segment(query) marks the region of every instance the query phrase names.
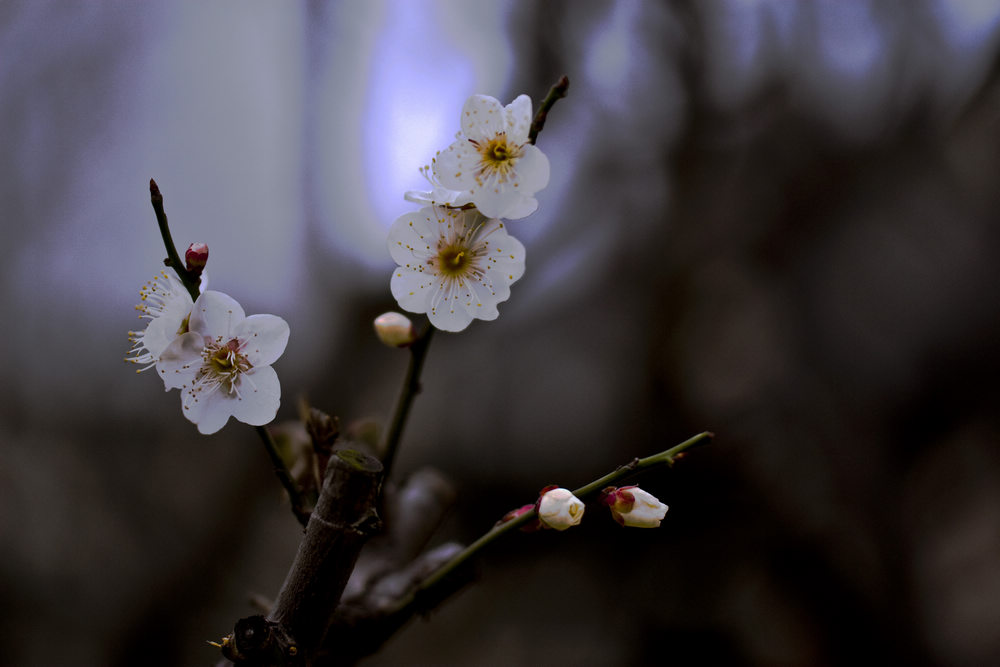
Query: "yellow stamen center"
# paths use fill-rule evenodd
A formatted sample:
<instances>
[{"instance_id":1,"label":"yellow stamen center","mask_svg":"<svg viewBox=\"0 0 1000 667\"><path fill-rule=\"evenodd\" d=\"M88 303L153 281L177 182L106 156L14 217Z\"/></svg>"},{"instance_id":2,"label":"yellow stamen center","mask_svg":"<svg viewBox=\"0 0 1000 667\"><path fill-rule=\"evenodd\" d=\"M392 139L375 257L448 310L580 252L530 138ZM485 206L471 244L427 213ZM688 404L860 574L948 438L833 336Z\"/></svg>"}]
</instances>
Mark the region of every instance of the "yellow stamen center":
<instances>
[{"instance_id":1,"label":"yellow stamen center","mask_svg":"<svg viewBox=\"0 0 1000 667\"><path fill-rule=\"evenodd\" d=\"M491 142L490 151L493 160L498 162L508 160L509 155L505 140L497 140Z\"/></svg>"},{"instance_id":2,"label":"yellow stamen center","mask_svg":"<svg viewBox=\"0 0 1000 667\"><path fill-rule=\"evenodd\" d=\"M520 147L515 144L508 144L504 134L500 134L484 144L477 144L481 157L479 169L481 174L493 173L497 174L501 180L505 180L514 169L514 165L521 153Z\"/></svg>"},{"instance_id":3,"label":"yellow stamen center","mask_svg":"<svg viewBox=\"0 0 1000 667\"><path fill-rule=\"evenodd\" d=\"M453 245L445 248L438 253L438 263L440 271L444 274L450 276L456 276L464 274L469 264L469 257L465 248L460 246Z\"/></svg>"},{"instance_id":4,"label":"yellow stamen center","mask_svg":"<svg viewBox=\"0 0 1000 667\"><path fill-rule=\"evenodd\" d=\"M240 344L238 339L232 339L223 345L209 352L206 360L207 364L202 368L216 377L228 393L233 394L236 390L236 384L241 374L250 370L253 366L240 351Z\"/></svg>"}]
</instances>

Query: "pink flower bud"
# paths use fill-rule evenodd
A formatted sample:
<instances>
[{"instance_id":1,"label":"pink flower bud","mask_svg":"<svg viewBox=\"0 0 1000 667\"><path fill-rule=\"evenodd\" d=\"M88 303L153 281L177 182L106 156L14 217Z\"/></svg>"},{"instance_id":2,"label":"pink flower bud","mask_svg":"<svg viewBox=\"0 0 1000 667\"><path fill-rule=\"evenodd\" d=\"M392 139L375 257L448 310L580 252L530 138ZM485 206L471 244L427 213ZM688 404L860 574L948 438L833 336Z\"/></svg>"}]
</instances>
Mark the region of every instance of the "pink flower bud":
<instances>
[{"instance_id":1,"label":"pink flower bud","mask_svg":"<svg viewBox=\"0 0 1000 667\"><path fill-rule=\"evenodd\" d=\"M391 347L406 347L412 344L417 338L416 332L410 319L397 312L387 312L377 317L374 321L375 332L382 343Z\"/></svg>"},{"instance_id":2,"label":"pink flower bud","mask_svg":"<svg viewBox=\"0 0 1000 667\"><path fill-rule=\"evenodd\" d=\"M205 267L207 263L209 252L208 246L203 243L192 243L185 253L185 261L187 270L195 276L199 276Z\"/></svg>"},{"instance_id":3,"label":"pink flower bud","mask_svg":"<svg viewBox=\"0 0 1000 667\"><path fill-rule=\"evenodd\" d=\"M499 526L535 510L536 504L528 504L507 512L495 525ZM518 529L524 532L535 532L543 527L536 518L534 521L530 521Z\"/></svg>"},{"instance_id":4,"label":"pink flower bud","mask_svg":"<svg viewBox=\"0 0 1000 667\"><path fill-rule=\"evenodd\" d=\"M659 526L669 507L647 492L633 485L619 488L613 487L608 487L602 490L599 501L608 506L615 521L624 526L650 528Z\"/></svg>"},{"instance_id":5,"label":"pink flower bud","mask_svg":"<svg viewBox=\"0 0 1000 667\"><path fill-rule=\"evenodd\" d=\"M537 504L537 509L541 522L549 527L560 531L579 524L582 519L585 509L584 503L567 489L559 487L545 487Z\"/></svg>"}]
</instances>

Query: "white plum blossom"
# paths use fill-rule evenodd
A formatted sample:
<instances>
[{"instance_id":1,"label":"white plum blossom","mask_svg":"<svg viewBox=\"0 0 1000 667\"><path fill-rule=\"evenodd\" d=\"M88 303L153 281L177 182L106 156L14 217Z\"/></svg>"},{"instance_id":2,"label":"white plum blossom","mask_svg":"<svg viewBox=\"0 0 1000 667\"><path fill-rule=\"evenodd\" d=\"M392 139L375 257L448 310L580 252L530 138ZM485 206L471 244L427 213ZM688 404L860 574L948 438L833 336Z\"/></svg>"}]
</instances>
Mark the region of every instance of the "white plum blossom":
<instances>
[{"instance_id":1,"label":"white plum blossom","mask_svg":"<svg viewBox=\"0 0 1000 667\"><path fill-rule=\"evenodd\" d=\"M431 324L441 330L456 332L465 329L473 319L492 320L499 316L497 305L509 298L511 284L522 276L525 268L525 249L519 241L508 234L501 220L485 217L475 209L463 210L433 206L399 216L388 232L388 247L390 254L399 266L393 272L390 285L393 296L404 310L415 313L427 313Z\"/></svg>"},{"instance_id":2,"label":"white plum blossom","mask_svg":"<svg viewBox=\"0 0 1000 667\"><path fill-rule=\"evenodd\" d=\"M228 295L215 291L205 291L194 304L186 333L176 337L160 355L156 367L168 389L179 388L181 392L183 415L204 434L211 434L222 428L231 416L250 425L263 425L274 419L280 403L280 386L276 373L270 366L284 352L289 336L289 327L282 318L272 315L254 315L247 317L239 304Z\"/></svg>"},{"instance_id":3,"label":"white plum blossom","mask_svg":"<svg viewBox=\"0 0 1000 667\"><path fill-rule=\"evenodd\" d=\"M149 320L144 331L128 331L132 347L126 360L132 363L145 365L136 372L149 369L155 365L161 354L175 338L188 330L188 320L193 307L193 300L173 269L163 269L140 289L140 304L135 307L140 313L140 318Z\"/></svg>"},{"instance_id":4,"label":"white plum blossom","mask_svg":"<svg viewBox=\"0 0 1000 667\"><path fill-rule=\"evenodd\" d=\"M437 181L443 188L462 193L488 218L520 219L534 212L539 204L533 195L548 185L550 170L548 159L529 139L532 116L532 104L528 95L521 95L505 107L495 98L483 95L473 95L464 104L461 116L461 131L456 140L444 151L437 154L433 161L433 171Z\"/></svg>"},{"instance_id":5,"label":"white plum blossom","mask_svg":"<svg viewBox=\"0 0 1000 667\"><path fill-rule=\"evenodd\" d=\"M601 501L609 507L615 521L624 526L650 528L659 526L668 510L668 506L660 501L653 495L633 485L618 488L612 487L603 490L601 494Z\"/></svg>"},{"instance_id":6,"label":"white plum blossom","mask_svg":"<svg viewBox=\"0 0 1000 667\"><path fill-rule=\"evenodd\" d=\"M561 487L556 487L543 492L539 500L537 510L539 519L544 525L557 530L565 530L580 523L583 517L585 509L585 504L569 490Z\"/></svg>"}]
</instances>

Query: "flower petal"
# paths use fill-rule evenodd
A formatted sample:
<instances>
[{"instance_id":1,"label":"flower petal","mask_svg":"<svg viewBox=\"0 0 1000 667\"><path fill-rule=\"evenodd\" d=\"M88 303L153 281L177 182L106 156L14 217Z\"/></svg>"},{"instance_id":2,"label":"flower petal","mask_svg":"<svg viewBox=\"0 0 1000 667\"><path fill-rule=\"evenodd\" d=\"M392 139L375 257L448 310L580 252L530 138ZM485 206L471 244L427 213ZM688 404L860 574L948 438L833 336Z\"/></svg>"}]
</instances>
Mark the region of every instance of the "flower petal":
<instances>
[{"instance_id":1,"label":"flower petal","mask_svg":"<svg viewBox=\"0 0 1000 667\"><path fill-rule=\"evenodd\" d=\"M467 192L448 189L444 187L436 187L431 191L420 191L412 190L404 193L404 199L411 202L423 205L431 205L435 204L439 205L454 206L458 207L470 202L470 199Z\"/></svg>"},{"instance_id":2,"label":"flower petal","mask_svg":"<svg viewBox=\"0 0 1000 667\"><path fill-rule=\"evenodd\" d=\"M438 224L435 210L431 207L425 207L415 212L409 212L398 217L390 227L387 237L388 250L394 261L401 266L415 270L423 264L425 260L433 255L432 243L435 243L438 237Z\"/></svg>"},{"instance_id":3,"label":"flower petal","mask_svg":"<svg viewBox=\"0 0 1000 667\"><path fill-rule=\"evenodd\" d=\"M160 316L152 320L144 331L143 340L144 346L154 358L157 358L176 337L183 324L184 317L190 313L190 309L179 317Z\"/></svg>"},{"instance_id":4,"label":"flower petal","mask_svg":"<svg viewBox=\"0 0 1000 667\"><path fill-rule=\"evenodd\" d=\"M209 395L200 394L189 389L182 392L182 412L187 419L197 425L199 432L203 434L212 434L220 430L228 421L232 413L232 401L223 391L217 390Z\"/></svg>"},{"instance_id":5,"label":"flower petal","mask_svg":"<svg viewBox=\"0 0 1000 667\"><path fill-rule=\"evenodd\" d=\"M501 224L489 234L489 270L495 271L506 278L502 282L511 283L521 278L525 270L526 252L524 246L519 240L511 236L506 232L506 228Z\"/></svg>"},{"instance_id":6,"label":"flower petal","mask_svg":"<svg viewBox=\"0 0 1000 667\"><path fill-rule=\"evenodd\" d=\"M480 157L473 144L466 137L461 137L444 150L436 155L432 165L434 177L446 188L458 191L466 191L476 184L475 173Z\"/></svg>"},{"instance_id":7,"label":"flower petal","mask_svg":"<svg viewBox=\"0 0 1000 667\"><path fill-rule=\"evenodd\" d=\"M529 144L522 147L523 152L515 165L518 187L524 194L533 194L543 189L548 185L550 177L550 165L547 156L536 146Z\"/></svg>"},{"instance_id":8,"label":"flower petal","mask_svg":"<svg viewBox=\"0 0 1000 667\"><path fill-rule=\"evenodd\" d=\"M289 336L289 325L280 317L268 314L259 314L248 317L233 327L232 336L246 343L241 351L254 367L263 366L268 366L278 359L285 350Z\"/></svg>"},{"instance_id":9,"label":"flower petal","mask_svg":"<svg viewBox=\"0 0 1000 667\"><path fill-rule=\"evenodd\" d=\"M507 209L503 217L510 220L515 220L523 218L535 212L538 207L538 201L533 197L527 197L522 195L520 198L511 203L511 207Z\"/></svg>"},{"instance_id":10,"label":"flower petal","mask_svg":"<svg viewBox=\"0 0 1000 667\"><path fill-rule=\"evenodd\" d=\"M243 375L239 387L239 397L229 399L232 415L239 421L253 425L264 425L273 420L280 404L280 385L276 372L269 366L260 366Z\"/></svg>"},{"instance_id":11,"label":"flower petal","mask_svg":"<svg viewBox=\"0 0 1000 667\"><path fill-rule=\"evenodd\" d=\"M470 193L476 206L483 215L489 218L499 218L506 217L507 210L511 208L516 204L515 200L520 198L520 193L510 193L511 187L506 183L501 183L495 175L489 174L482 177L482 184L478 187L470 188Z\"/></svg>"},{"instance_id":12,"label":"flower petal","mask_svg":"<svg viewBox=\"0 0 1000 667\"><path fill-rule=\"evenodd\" d=\"M492 139L506 129L504 109L498 100L489 96L477 94L469 97L463 107L461 118L461 128L463 133L467 138L475 141Z\"/></svg>"},{"instance_id":13,"label":"flower petal","mask_svg":"<svg viewBox=\"0 0 1000 667\"><path fill-rule=\"evenodd\" d=\"M523 93L504 108L504 113L507 139L517 144L523 144L527 142L531 124L533 119L531 98Z\"/></svg>"},{"instance_id":14,"label":"flower petal","mask_svg":"<svg viewBox=\"0 0 1000 667\"><path fill-rule=\"evenodd\" d=\"M245 318L245 312L238 302L224 293L210 290L201 294L195 303L193 308L189 327L191 332L196 332L208 337L219 339L232 337L232 328Z\"/></svg>"},{"instance_id":15,"label":"flower petal","mask_svg":"<svg viewBox=\"0 0 1000 667\"><path fill-rule=\"evenodd\" d=\"M203 335L193 332L188 332L175 338L161 354L156 366L158 373L163 380L167 391L173 388L183 388L192 384L202 362L201 355L205 347Z\"/></svg>"},{"instance_id":16,"label":"flower petal","mask_svg":"<svg viewBox=\"0 0 1000 667\"><path fill-rule=\"evenodd\" d=\"M447 331L455 332L463 330L468 326L472 319L472 315L462 306L460 299L465 292L459 282L454 280L446 281L442 280L436 285L437 289L433 291L429 300L430 309L426 312L430 321L436 328Z\"/></svg>"},{"instance_id":17,"label":"flower petal","mask_svg":"<svg viewBox=\"0 0 1000 667\"><path fill-rule=\"evenodd\" d=\"M475 280L469 281L469 295L464 304L468 313L474 318L486 320L495 320L499 315L496 294L492 286L485 278L481 280Z\"/></svg>"},{"instance_id":18,"label":"flower petal","mask_svg":"<svg viewBox=\"0 0 1000 667\"><path fill-rule=\"evenodd\" d=\"M435 290L435 284L439 279L434 275L405 268L397 268L393 273L390 284L391 293L402 309L415 313L426 313L429 309L430 299Z\"/></svg>"},{"instance_id":19,"label":"flower petal","mask_svg":"<svg viewBox=\"0 0 1000 667\"><path fill-rule=\"evenodd\" d=\"M473 316L464 307L450 307L446 304L443 306L432 310L428 313L428 317L432 325L441 330L452 332L458 332L464 330L471 323Z\"/></svg>"},{"instance_id":20,"label":"flower petal","mask_svg":"<svg viewBox=\"0 0 1000 667\"><path fill-rule=\"evenodd\" d=\"M496 303L501 303L507 301L510 296L511 274L495 270L489 270L485 276L485 282L491 286L493 291L493 298Z\"/></svg>"}]
</instances>

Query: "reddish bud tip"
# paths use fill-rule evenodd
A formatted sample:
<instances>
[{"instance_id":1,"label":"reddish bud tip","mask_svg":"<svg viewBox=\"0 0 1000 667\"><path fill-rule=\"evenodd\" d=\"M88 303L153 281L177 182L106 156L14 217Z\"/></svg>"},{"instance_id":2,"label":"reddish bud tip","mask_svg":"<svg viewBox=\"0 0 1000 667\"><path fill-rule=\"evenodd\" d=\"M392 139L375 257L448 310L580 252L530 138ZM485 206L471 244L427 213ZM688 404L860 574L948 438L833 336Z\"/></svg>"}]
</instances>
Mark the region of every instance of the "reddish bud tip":
<instances>
[{"instance_id":1,"label":"reddish bud tip","mask_svg":"<svg viewBox=\"0 0 1000 667\"><path fill-rule=\"evenodd\" d=\"M600 491L598 497L598 502L611 507L616 501L616 493L619 488L612 486L608 486Z\"/></svg>"},{"instance_id":2,"label":"reddish bud tip","mask_svg":"<svg viewBox=\"0 0 1000 667\"><path fill-rule=\"evenodd\" d=\"M188 271L196 276L200 275L207 263L209 252L208 246L203 243L194 243L190 245L185 254L186 267Z\"/></svg>"},{"instance_id":3,"label":"reddish bud tip","mask_svg":"<svg viewBox=\"0 0 1000 667\"><path fill-rule=\"evenodd\" d=\"M499 526L517 518L527 513L535 510L535 504L528 504L508 512L494 525ZM538 520L528 523L519 529L525 532L533 532L539 529Z\"/></svg>"}]
</instances>

